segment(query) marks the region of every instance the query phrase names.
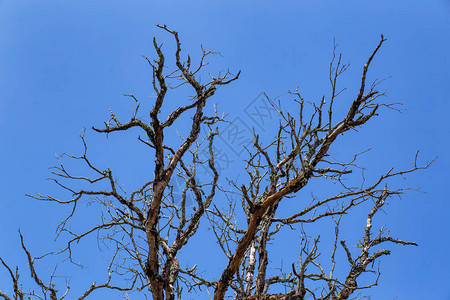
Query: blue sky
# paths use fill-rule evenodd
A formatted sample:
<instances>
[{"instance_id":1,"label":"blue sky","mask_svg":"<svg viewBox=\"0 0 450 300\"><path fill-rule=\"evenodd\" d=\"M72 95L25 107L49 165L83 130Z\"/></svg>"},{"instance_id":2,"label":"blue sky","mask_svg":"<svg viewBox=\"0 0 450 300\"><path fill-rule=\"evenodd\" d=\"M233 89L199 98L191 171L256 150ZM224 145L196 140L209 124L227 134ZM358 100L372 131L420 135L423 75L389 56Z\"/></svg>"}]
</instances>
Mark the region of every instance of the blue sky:
<instances>
[{"instance_id":1,"label":"blue sky","mask_svg":"<svg viewBox=\"0 0 450 300\"><path fill-rule=\"evenodd\" d=\"M339 44L345 62L350 62L350 68L342 78L341 86L349 87L341 101L350 101L356 93L363 64L378 42L381 32L388 39L375 59L370 72L370 79L390 77L380 88L387 91L385 102L403 102L403 112L385 111L357 134L352 134L332 151L345 153L373 148L362 163L373 177L393 166L403 168L410 166L416 151L420 150L420 162L425 163L438 156L437 161L426 171L419 172L399 183L403 186L419 188L426 193L408 193L388 207L379 224L387 224L394 236L418 242L419 248L392 246L392 255L382 260L380 285L369 292L376 299L450 299L446 271L450 266L447 256L449 227L447 213L450 208L447 187L450 183L448 178L450 138L448 119L449 103L450 1L246 1L91 1L2 1L0 7L0 154L2 198L0 202L0 255L12 265L24 265L25 256L18 250L19 242L17 229L21 228L27 242L35 255L51 250L55 227L65 210L26 198L24 194L59 194L59 190L45 179L51 175L48 168L56 163L55 154L80 152L81 146L78 136L84 127L88 128L86 137L93 155L102 164L111 163L129 185L152 164L152 156L136 161L134 156L143 152L133 136L129 139L99 136L88 129L93 125L100 126L108 117L109 109L126 118L132 111L131 102L123 97L123 93L132 93L150 105L154 95L151 86L151 73L142 55L153 57L152 37L157 36L170 54L174 43L154 25L165 24L180 33L184 52L198 58L200 45L223 54L212 57L211 70L243 71L238 81L219 90L213 101L232 118L245 116L242 110L263 92L274 98L298 86L306 98L316 100L329 93L328 70L334 38ZM83 272L72 270L74 290L90 284L78 278ZM9 279L2 268L0 274L0 290ZM80 257L89 249L82 244ZM195 256L196 250L183 254ZM235 154L234 161L244 158Z\"/></svg>"}]
</instances>

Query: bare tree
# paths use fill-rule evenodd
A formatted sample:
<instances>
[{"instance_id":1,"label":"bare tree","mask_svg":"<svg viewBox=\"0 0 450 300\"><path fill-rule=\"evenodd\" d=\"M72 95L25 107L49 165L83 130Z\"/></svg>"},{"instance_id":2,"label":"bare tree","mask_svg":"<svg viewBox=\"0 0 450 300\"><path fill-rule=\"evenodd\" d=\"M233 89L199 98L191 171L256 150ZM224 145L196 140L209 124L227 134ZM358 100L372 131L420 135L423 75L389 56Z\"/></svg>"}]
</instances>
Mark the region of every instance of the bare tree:
<instances>
[{"instance_id":1,"label":"bare tree","mask_svg":"<svg viewBox=\"0 0 450 300\"><path fill-rule=\"evenodd\" d=\"M126 94L136 103L132 117L123 122L111 111L109 120L102 126L92 128L99 133L108 134L137 128L146 136L137 138L148 147L155 159L153 174L137 189L131 192L124 191L110 168L102 169L88 157L88 149L84 134L80 135L85 151L79 156L63 154L52 172L54 183L72 195L67 200L45 195L29 196L39 200L55 202L71 206L70 214L59 224L57 234L67 239L66 247L54 254L67 254L71 261L75 244L90 235L96 234L113 245L114 251L107 269L108 278L102 283L93 283L76 299L84 299L97 289L103 288L149 295L154 299L181 299L182 294L202 292L217 300L226 297L241 299L345 299L358 295L357 291L378 284L379 272L373 264L391 251L376 246L389 243L413 245L417 244L391 237L387 228L372 230L372 220L390 196L403 194L403 188L388 187L389 179L429 167L417 165L417 153L411 169L397 171L392 168L369 184L362 179L358 185L349 185L345 178L360 168L356 162L360 153L355 153L352 161L342 162L331 158L329 149L341 135L356 129L377 115L382 108L395 109L394 104L379 103L379 97L384 95L376 89L381 81L375 81L367 87L367 75L370 64L385 40L382 36L364 66L359 87L354 100L349 102L346 114L336 119L334 103L343 90L337 87L337 80L348 68L334 47L329 73L332 94L315 103L304 100L298 89L287 96L297 107L297 111L287 110L281 100L272 104L280 119L277 132L269 142L263 142L256 130L243 170L247 178L230 182L230 188L224 188L215 164L214 140L220 133L220 123L228 121L216 111L209 115L205 109L219 86L230 84L240 77L229 72L210 75L207 82L201 82L200 74L205 75L206 60L213 52L202 49L201 59L195 66L190 57L182 58L179 35L165 26L158 26L175 40L174 66L167 65L162 46L153 40L156 56L156 60L146 59L153 73L153 88L157 96L147 122L138 117L141 102L133 94ZM319 260L319 237L312 237L302 230L297 262L278 275L270 275L268 245L275 242L275 238L280 231L320 221L325 219L333 220L335 236L327 266ZM201 223L209 227L228 264L221 272L220 279L209 278L197 272L197 268L183 269L179 261L180 250L191 245L190 240L197 232ZM12 297L1 291L3 299L64 299L68 293L70 285L62 292L56 289L52 275L46 284L38 275L33 262L44 257L32 258L20 234L23 249L27 255L29 268L38 290L26 290L19 284L19 270L14 271L1 259L11 278L13 290ZM340 238L341 219L356 207L365 203L372 203L366 218L366 224L356 250ZM85 199L98 203L103 213L100 222L81 233L75 232L68 225L78 212L80 204ZM320 178L326 183L339 183L340 191L330 197L306 201L295 196L311 182ZM182 86L188 86L194 95L164 117L166 94ZM189 129L179 145L170 145L165 138L174 125L189 122ZM90 175L75 176L63 163L64 158L82 162L89 169ZM281 201L290 202L293 208L290 216L276 213ZM175 195L171 182L174 177L182 178L184 185L181 195ZM373 282L363 286L357 284L360 277L368 271L375 274ZM337 252L341 247L344 251L348 265L338 265ZM216 201L218 194L226 196L230 203L224 204ZM201 175L198 171L200 167L208 168L210 175ZM202 146L206 151L208 158L202 158L199 152ZM195 200L193 205L187 200L190 196ZM285 290L281 293L270 292Z\"/></svg>"}]
</instances>

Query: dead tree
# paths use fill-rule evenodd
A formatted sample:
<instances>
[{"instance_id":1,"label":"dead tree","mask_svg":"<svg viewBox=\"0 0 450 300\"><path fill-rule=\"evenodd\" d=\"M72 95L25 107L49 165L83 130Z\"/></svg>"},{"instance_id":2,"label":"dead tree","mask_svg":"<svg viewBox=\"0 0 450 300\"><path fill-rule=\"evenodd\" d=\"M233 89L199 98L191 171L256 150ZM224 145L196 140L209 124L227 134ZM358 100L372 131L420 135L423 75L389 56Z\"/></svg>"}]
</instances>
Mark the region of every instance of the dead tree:
<instances>
[{"instance_id":1,"label":"dead tree","mask_svg":"<svg viewBox=\"0 0 450 300\"><path fill-rule=\"evenodd\" d=\"M279 128L271 142L263 143L256 131L244 170L248 177L245 182L231 181L232 190L224 189L220 183L220 175L215 166L214 139L220 134L219 125L227 120L216 113L206 114L205 109L219 86L226 85L238 79L239 71L235 76L228 72L211 75L205 84L199 78L207 64L206 58L214 52L203 50L200 60L195 67L190 57L182 58L179 35L165 26L158 26L175 40L174 66L168 66L162 46L153 40L156 56L155 61L145 57L151 69L156 100L149 113L150 121L146 122L138 116L141 103L133 94L127 94L136 106L130 119L121 122L111 110L109 120L92 130L106 135L137 128L146 136L137 138L147 146L154 157L153 174L137 189L129 193L121 189L111 168L101 169L88 157L85 136L81 136L84 152L78 156L63 154L58 165L53 168L54 182L73 196L67 200L44 195L30 196L37 199L71 206L70 214L58 226L58 235L68 237L67 246L57 253L67 253L71 260L75 244L89 235L97 234L114 245L115 250L107 270L108 279L102 283L94 283L76 299L84 299L95 290L102 288L148 294L154 299L180 299L183 292L214 292L210 297L217 300L229 297L240 299L347 299L357 291L377 284L378 276L371 285L358 286L358 278L373 269L373 263L391 251L375 247L388 242L405 245L417 244L390 237L387 228L380 228L375 235L372 229L372 219L391 195L400 195L404 190L388 188L388 179L429 167L417 165L417 154L411 169L396 171L392 168L370 184L364 182L359 186L348 186L342 179L358 168L356 162L359 152L352 161L342 162L330 159L329 149L340 136L366 124L383 109L395 107L378 101L383 94L377 90L379 80L367 87L366 80L369 66L385 40L383 36L363 67L360 85L353 100L348 102L347 113L341 118L335 118L333 105L342 91L337 88L337 80L349 66L342 63L335 46L329 72L332 95L312 104L304 99L298 90L289 93L290 100L296 103L298 110L288 112L281 101L272 104L280 118ZM335 236L328 269L319 263L319 237L312 239L304 233L299 250L299 259L284 275L270 276L268 270L270 253L267 246L281 229L313 223L323 219L333 219ZM206 278L196 272L196 267L183 269L179 261L180 250L188 245L201 224L210 226L228 264L224 270L217 270L220 279ZM27 256L31 274L41 292L25 291L19 283L19 271L15 272L2 260L12 279L13 297L1 291L0 296L6 299L40 298L63 299L69 291L60 294L50 279L48 284L41 280L34 267L34 260L25 246L21 235L23 249ZM338 244L341 219L355 207L371 201L373 205L367 216L357 254L343 239ZM73 232L67 225L78 212L80 202L88 198L101 206L104 213L100 223L81 233ZM317 178L323 178L341 185L341 191L328 198L309 201L295 198L296 194ZM182 86L189 86L193 95L184 103L163 117L167 94ZM165 138L168 131L183 120L190 123L188 133L177 146L169 145ZM93 176L75 176L62 162L67 158L83 162ZM349 269L345 279L336 275L338 246L345 250L348 266L338 265L339 269ZM185 181L180 201L175 200L171 181L176 175ZM278 214L277 210L281 201L295 203L296 210L287 216ZM228 211L215 199L218 193L229 196L230 202ZM202 144L208 152L208 159L201 159L198 152ZM198 171L199 165L208 168L211 176L201 176ZM236 218L236 203L246 216L241 221ZM271 293L272 287L284 286L284 293ZM187 203L188 194L194 198L194 206ZM113 284L112 275L123 279Z\"/></svg>"}]
</instances>

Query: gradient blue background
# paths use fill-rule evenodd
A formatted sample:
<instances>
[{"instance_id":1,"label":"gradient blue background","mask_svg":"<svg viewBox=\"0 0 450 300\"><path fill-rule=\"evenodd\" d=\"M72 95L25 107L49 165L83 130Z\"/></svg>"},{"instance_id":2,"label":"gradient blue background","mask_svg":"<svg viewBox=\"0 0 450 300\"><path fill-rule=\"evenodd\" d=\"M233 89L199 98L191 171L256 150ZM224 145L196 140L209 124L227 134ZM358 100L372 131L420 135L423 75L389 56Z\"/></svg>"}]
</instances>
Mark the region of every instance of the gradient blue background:
<instances>
[{"instance_id":1,"label":"gradient blue background","mask_svg":"<svg viewBox=\"0 0 450 300\"><path fill-rule=\"evenodd\" d=\"M127 119L132 110L132 102L120 95L133 92L143 102L152 103L154 94L151 87L151 73L141 55L153 57L152 36L166 43L167 53L171 53L173 44L154 24L165 24L180 32L184 51L198 57L200 45L223 54L211 59L217 69L242 70L240 80L218 91L214 101L233 117L241 115L243 107L263 91L273 98L299 86L307 99L316 100L329 93L328 70L333 40L339 41L345 62L351 62L350 70L342 77L341 86L350 88L341 101L350 101L357 91L362 65L377 43L381 32L388 39L373 62L370 79L392 77L382 84L381 90L387 89L386 102L403 102L404 113L386 111L358 134L351 135L335 151L352 152L374 148L362 162L374 177L392 166L403 168L410 166L416 150L420 150L419 162L424 163L438 156L437 161L430 168L407 178L401 185L418 188L427 193L408 193L399 201L393 201L378 225L388 224L393 236L418 242L419 248L392 245L393 254L382 259L380 285L367 293L377 299L450 299L448 279L449 222L448 171L450 167L449 147L450 127L448 121L449 105L450 1L247 1L113 1L0 1L0 188L0 256L10 264L21 266L24 281L28 274L23 253L19 250L18 227L22 232L34 256L53 249L54 228L66 210L51 204L37 202L25 197L26 193L60 195L60 190L46 180L50 174L48 168L56 163L55 154L80 152L81 148L78 136L84 127L99 126L108 118L108 108ZM99 137L88 129L87 139L100 164L106 165L109 161L121 172L119 177L131 185L135 176L148 170L154 157L145 157L140 164L132 159L143 151L134 138L124 139ZM74 297L91 284L97 273L96 265L101 259L90 261L88 244L81 244L79 254L90 268L83 272L69 266L59 268L57 273L71 282ZM8 274L0 267L0 290L11 290ZM200 250L192 249L183 255L195 259ZM107 299L107 294L97 293L92 299ZM355 230L360 235L364 221L363 217ZM210 269L222 268L222 263L210 264ZM49 272L41 265L44 278ZM275 253L285 251L275 248Z\"/></svg>"}]
</instances>

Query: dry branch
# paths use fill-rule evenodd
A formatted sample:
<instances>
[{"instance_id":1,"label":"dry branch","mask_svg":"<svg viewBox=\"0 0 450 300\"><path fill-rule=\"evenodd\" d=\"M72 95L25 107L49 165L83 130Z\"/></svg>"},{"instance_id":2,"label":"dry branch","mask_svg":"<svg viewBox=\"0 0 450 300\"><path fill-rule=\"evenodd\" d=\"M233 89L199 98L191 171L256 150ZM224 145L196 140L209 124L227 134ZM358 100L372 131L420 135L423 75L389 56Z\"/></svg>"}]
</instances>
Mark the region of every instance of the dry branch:
<instances>
[{"instance_id":1,"label":"dry branch","mask_svg":"<svg viewBox=\"0 0 450 300\"><path fill-rule=\"evenodd\" d=\"M347 299L357 290L368 288L378 283L379 272L370 269L373 263L391 252L385 249L375 250L375 246L389 242L404 245L417 244L390 237L388 229L383 228L373 237L372 219L385 203L389 196L401 194L405 189L388 189L388 180L428 167L417 164L417 153L412 168L396 171L392 168L372 182L353 187L343 181L361 167L355 162L362 153L355 153L352 161L344 162L331 159L329 151L342 134L347 134L364 125L384 107L393 108L377 100L382 94L377 90L378 80L369 85L367 77L370 64L386 39L382 36L364 66L356 96L348 105L345 115L339 120L334 112L336 103L346 88L339 88L339 79L350 66L343 63L335 43L329 68L330 98L323 96L316 104L305 100L298 90L287 93L298 107L298 113L270 102L280 119L276 133L268 143L256 131L243 172L249 177L243 182L229 181L233 190L226 190L221 183L214 148L215 138L221 132L212 126L227 121L224 116L208 115L205 111L218 87L235 81L240 76L227 72L213 76L204 84L199 79L208 64L206 60L214 52L203 50L196 68L189 55L183 58L179 34L164 25L157 26L175 42L174 65L168 65L166 49L153 38L156 59L145 58L151 68L153 89L157 96L149 112L150 122L139 119L141 101L132 94L124 94L137 104L130 118L123 120L110 109L110 117L103 127L92 127L95 132L105 134L124 132L136 127L145 133L146 138L139 136L138 140L148 146L155 163L152 174L135 190L130 193L124 191L110 168L101 169L90 159L84 133L80 136L84 149L83 154L78 156L64 154L58 158L59 164L52 169L53 181L71 196L65 199L44 195L30 196L37 199L71 206L70 212L58 227L57 236L66 238L66 247L56 253L66 253L70 261L76 244L90 235L96 235L103 241L113 246L114 253L107 268L107 279L100 284L93 282L78 299L85 299L96 290L104 288L120 291L148 293L156 300L181 298L183 292L203 291L214 292L214 299L219 300L232 295L237 299ZM323 219L333 220L335 237L331 247L330 269L319 263L319 236L313 239L303 232L299 248L299 261L290 265L288 273L280 267L280 274L271 274L270 246L279 232L288 228L301 228L302 224L316 222ZM189 245L203 223L210 226L212 235L228 263L217 280L200 273L197 267L183 268L179 253ZM32 257L20 234L22 247L26 254L31 275L42 294L24 291L19 283L19 270L15 272L0 258L11 279L14 292L12 297L1 291L0 296L8 300L30 298L61 300L68 294L69 285L63 295L59 295L51 277L48 284L38 276ZM342 240L338 244L341 220L355 207L371 201L375 204L368 214L358 255ZM338 183L342 191L328 197L309 201L295 196L317 177ZM69 222L76 217L84 199L99 206L102 212L101 221L81 232L69 228ZM179 106L164 116L168 95L179 86L188 86L192 92ZM189 121L188 131L178 146L169 145L165 138L171 127ZM64 164L65 158L82 162L92 176L76 176ZM350 267L347 276L341 279L336 276L336 269L340 268L337 251L340 243ZM366 286L358 286L359 277L370 271L377 273L376 281ZM281 201L291 204L294 209L290 215L282 215L277 211ZM175 178L180 178L183 182L181 195L175 195L172 183ZM270 289L274 287L284 287L285 293L271 294ZM200 159L200 147L205 143L207 159ZM207 168L211 176L203 176L198 171L199 167ZM223 209L224 202L218 203L215 198L228 199L228 207ZM238 209L242 209L245 221L241 222ZM188 197L192 197L193 204L188 204ZM118 285L113 279L123 279Z\"/></svg>"}]
</instances>

